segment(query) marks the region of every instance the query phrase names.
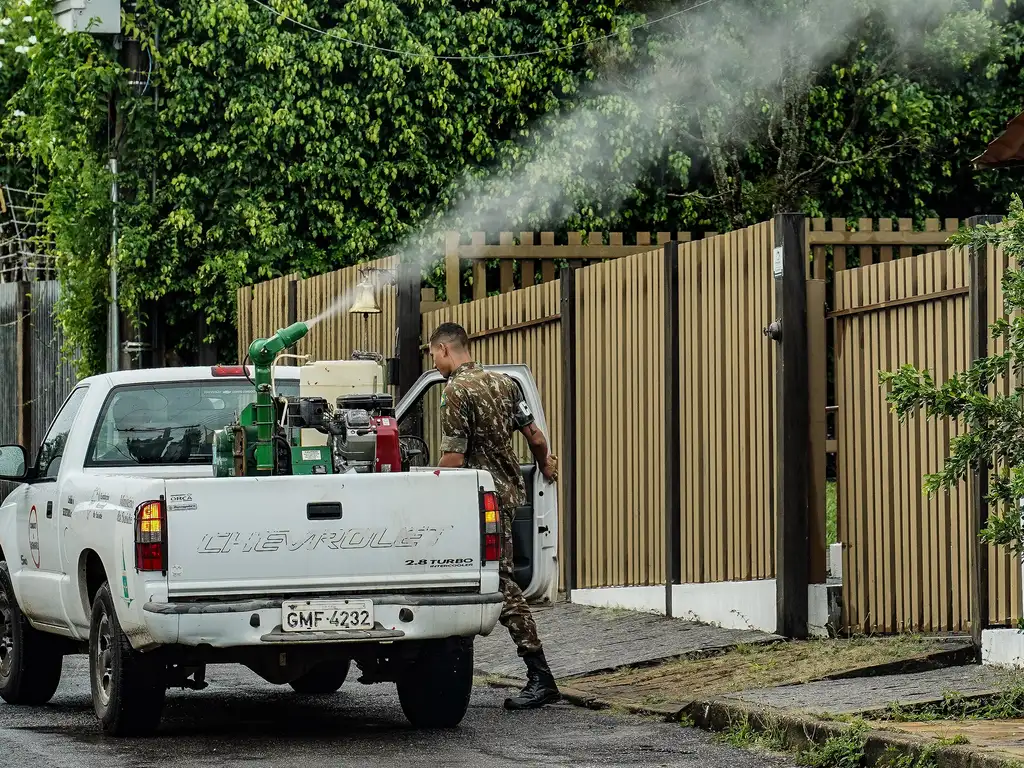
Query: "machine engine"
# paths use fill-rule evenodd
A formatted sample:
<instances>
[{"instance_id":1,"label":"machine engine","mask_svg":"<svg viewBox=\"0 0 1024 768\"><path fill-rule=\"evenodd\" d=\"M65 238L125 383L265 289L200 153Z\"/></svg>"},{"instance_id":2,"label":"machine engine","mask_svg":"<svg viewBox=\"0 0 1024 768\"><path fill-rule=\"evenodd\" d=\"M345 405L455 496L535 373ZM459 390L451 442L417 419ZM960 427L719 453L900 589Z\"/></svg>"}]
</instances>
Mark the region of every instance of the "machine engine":
<instances>
[{"instance_id":1,"label":"machine engine","mask_svg":"<svg viewBox=\"0 0 1024 768\"><path fill-rule=\"evenodd\" d=\"M268 475L295 475L409 471L410 466L423 465L426 454L426 444L420 438L400 435L394 412L393 399L388 393L342 395L333 407L323 397L302 397L276 398L276 418L273 430L274 468ZM238 466L241 453L252 455L254 450L232 451L234 442L247 437L245 427L238 423L219 433L215 464L218 476L258 475L254 462L246 461L244 466ZM315 430L328 436L327 446L300 446L300 432L305 429Z\"/></svg>"},{"instance_id":2,"label":"machine engine","mask_svg":"<svg viewBox=\"0 0 1024 768\"><path fill-rule=\"evenodd\" d=\"M424 465L430 460L427 445L420 437L399 435L392 396L384 393L348 394L338 397L333 407L325 397L282 397L273 395L271 369L273 362L282 351L297 342L308 330L304 323L297 323L277 332L272 338L254 341L248 353L254 363L256 402L245 407L237 422L214 434L214 454L215 476L313 475L358 472L389 472L408 471L411 465ZM327 436L327 445L303 445L301 430L313 430Z\"/></svg>"}]
</instances>

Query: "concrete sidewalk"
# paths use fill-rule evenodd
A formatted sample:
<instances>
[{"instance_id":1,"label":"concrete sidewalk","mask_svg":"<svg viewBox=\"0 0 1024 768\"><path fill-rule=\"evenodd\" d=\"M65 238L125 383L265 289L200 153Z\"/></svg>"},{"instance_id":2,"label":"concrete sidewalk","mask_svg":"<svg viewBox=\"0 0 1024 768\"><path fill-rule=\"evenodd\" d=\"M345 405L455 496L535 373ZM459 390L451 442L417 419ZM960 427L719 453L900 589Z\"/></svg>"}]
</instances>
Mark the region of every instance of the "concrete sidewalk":
<instances>
[{"instance_id":1,"label":"concrete sidewalk","mask_svg":"<svg viewBox=\"0 0 1024 768\"><path fill-rule=\"evenodd\" d=\"M556 678L562 679L614 670L626 666L642 665L684 656L717 652L743 644L756 644L780 641L780 637L756 631L724 629L635 611L592 608L560 601L553 604L532 608L549 665ZM477 639L475 646L475 666L478 674L525 680L525 667L520 659L506 629L498 624L490 636Z\"/></svg>"},{"instance_id":2,"label":"concrete sidewalk","mask_svg":"<svg viewBox=\"0 0 1024 768\"><path fill-rule=\"evenodd\" d=\"M728 630L633 612L589 608L561 603L534 611L551 666L567 701L594 709L610 708L696 725L709 730L729 731L738 743L795 751L836 748L860 750L862 766L892 766L893 754L904 756L899 763L924 768L975 768L1016 765L1024 756L1024 719L969 719L964 715L998 711L1003 718L1024 711L1024 680L1020 673L967 663L974 653L969 637L904 637L780 642L781 638L757 632ZM504 628L496 628L490 637L477 640L476 663L479 673L491 676L492 685L517 685L525 673ZM950 706L950 702L972 701L977 707ZM952 710L959 720L941 720Z\"/></svg>"},{"instance_id":3,"label":"concrete sidewalk","mask_svg":"<svg viewBox=\"0 0 1024 768\"><path fill-rule=\"evenodd\" d=\"M996 693L1010 681L1010 674L997 668L978 665L967 665L907 674L871 676L837 680L828 680L727 694L719 698L724 701L733 701L819 716L856 715L868 716L873 713L885 710L894 702L904 707L942 702L945 694L955 693L967 698Z\"/></svg>"}]
</instances>

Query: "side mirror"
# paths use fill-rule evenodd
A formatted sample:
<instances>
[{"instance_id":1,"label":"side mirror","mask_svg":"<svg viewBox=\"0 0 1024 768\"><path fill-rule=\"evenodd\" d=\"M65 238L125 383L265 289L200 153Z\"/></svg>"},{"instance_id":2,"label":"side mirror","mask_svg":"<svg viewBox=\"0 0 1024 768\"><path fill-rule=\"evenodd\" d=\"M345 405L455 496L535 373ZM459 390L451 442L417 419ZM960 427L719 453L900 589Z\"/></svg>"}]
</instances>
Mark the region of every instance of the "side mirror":
<instances>
[{"instance_id":1,"label":"side mirror","mask_svg":"<svg viewBox=\"0 0 1024 768\"><path fill-rule=\"evenodd\" d=\"M19 445L5 445L0 447L0 479L15 481L24 481L28 475L26 451Z\"/></svg>"}]
</instances>

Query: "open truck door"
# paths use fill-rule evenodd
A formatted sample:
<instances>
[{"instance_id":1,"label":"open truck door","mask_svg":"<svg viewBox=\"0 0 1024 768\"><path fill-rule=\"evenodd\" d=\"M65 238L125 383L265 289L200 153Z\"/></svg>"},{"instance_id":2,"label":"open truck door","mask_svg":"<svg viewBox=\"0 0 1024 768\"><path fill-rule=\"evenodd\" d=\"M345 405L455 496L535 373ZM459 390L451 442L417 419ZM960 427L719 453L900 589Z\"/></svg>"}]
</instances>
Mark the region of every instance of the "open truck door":
<instances>
[{"instance_id":1,"label":"open truck door","mask_svg":"<svg viewBox=\"0 0 1024 768\"><path fill-rule=\"evenodd\" d=\"M523 437L519 435L514 440L526 489L527 504L517 509L513 522L513 578L523 591L525 598L531 602L555 600L558 587L558 505L557 484L548 483L542 476ZM425 463L435 467L440 458L440 397L446 381L435 368L420 376L411 389L396 405L401 434L422 437L429 452ZM536 424L551 443L538 388L529 368L523 365L485 365L486 369L506 374L517 383L534 415Z\"/></svg>"}]
</instances>

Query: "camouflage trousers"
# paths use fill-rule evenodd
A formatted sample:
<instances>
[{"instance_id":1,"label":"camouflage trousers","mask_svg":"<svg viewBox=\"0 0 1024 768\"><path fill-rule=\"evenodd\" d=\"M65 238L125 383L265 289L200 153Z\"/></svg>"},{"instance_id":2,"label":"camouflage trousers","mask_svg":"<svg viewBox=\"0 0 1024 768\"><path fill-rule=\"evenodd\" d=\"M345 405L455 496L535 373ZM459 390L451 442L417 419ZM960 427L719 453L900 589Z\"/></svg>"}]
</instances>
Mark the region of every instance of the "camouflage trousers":
<instances>
[{"instance_id":1,"label":"camouflage trousers","mask_svg":"<svg viewBox=\"0 0 1024 768\"><path fill-rule=\"evenodd\" d=\"M512 526L515 509L501 509L502 535L502 555L499 567L499 587L504 597L504 603L499 619L500 623L507 628L512 639L516 645L519 656L540 650L541 646L535 621L520 588L512 578L513 568L513 547Z\"/></svg>"}]
</instances>

